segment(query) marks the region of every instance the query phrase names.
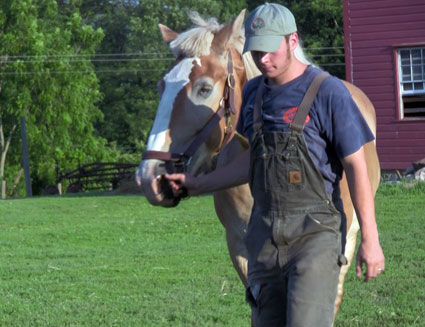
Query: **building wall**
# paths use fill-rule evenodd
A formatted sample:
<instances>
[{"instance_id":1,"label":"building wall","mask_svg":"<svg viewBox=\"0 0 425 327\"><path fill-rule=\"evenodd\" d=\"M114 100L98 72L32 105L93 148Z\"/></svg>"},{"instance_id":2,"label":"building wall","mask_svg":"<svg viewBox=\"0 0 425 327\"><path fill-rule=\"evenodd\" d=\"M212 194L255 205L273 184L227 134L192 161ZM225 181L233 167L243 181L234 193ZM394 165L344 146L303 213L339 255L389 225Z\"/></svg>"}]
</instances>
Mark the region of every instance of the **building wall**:
<instances>
[{"instance_id":1,"label":"building wall","mask_svg":"<svg viewBox=\"0 0 425 327\"><path fill-rule=\"evenodd\" d=\"M399 93L396 53L396 47L412 45L425 46L425 0L373 0L344 0L344 22L345 38L346 78L365 92L375 106L377 118L377 147L382 169L404 169L411 166L412 162L420 159L425 158L425 118L408 118L400 119Z\"/></svg>"}]
</instances>

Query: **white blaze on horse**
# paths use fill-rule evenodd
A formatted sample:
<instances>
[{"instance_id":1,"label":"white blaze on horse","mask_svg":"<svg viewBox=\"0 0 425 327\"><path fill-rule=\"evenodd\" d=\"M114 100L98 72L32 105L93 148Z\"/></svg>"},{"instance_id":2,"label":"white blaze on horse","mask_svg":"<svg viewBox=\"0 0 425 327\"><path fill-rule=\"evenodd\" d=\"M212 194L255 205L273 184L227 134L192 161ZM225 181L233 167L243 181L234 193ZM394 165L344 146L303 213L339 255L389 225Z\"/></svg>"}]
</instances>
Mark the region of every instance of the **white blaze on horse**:
<instances>
[{"instance_id":1,"label":"white blaze on horse","mask_svg":"<svg viewBox=\"0 0 425 327\"><path fill-rule=\"evenodd\" d=\"M191 18L196 27L180 34L175 32L163 25L159 25L163 38L177 58L173 66L160 82L160 90L161 99L145 153L136 174L136 178L150 204L170 207L177 205L180 197L172 191L163 175L168 173L185 171L193 175L205 174L217 167L225 165L240 153L248 148L248 141L234 131L241 108L243 86L247 80L259 74L249 54L242 56L244 39L243 28L244 10L229 24L221 27L214 18L206 22L196 13L191 14ZM244 240L253 202L249 188L246 184L214 193L215 210L226 231L226 238L230 257L243 283L247 286L247 253ZM342 298L344 277L352 261L355 249L356 237L359 227L350 197L347 182L344 175L341 184L341 193L347 220L347 241L345 253L349 263L341 269L337 300L335 304L335 315L338 311ZM363 92L351 84L344 82L354 99L372 131L376 136L376 121L375 112L372 104ZM380 169L374 141L365 145L369 176L375 193L380 180ZM302 49L298 48L295 55L301 60L306 61Z\"/></svg>"}]
</instances>

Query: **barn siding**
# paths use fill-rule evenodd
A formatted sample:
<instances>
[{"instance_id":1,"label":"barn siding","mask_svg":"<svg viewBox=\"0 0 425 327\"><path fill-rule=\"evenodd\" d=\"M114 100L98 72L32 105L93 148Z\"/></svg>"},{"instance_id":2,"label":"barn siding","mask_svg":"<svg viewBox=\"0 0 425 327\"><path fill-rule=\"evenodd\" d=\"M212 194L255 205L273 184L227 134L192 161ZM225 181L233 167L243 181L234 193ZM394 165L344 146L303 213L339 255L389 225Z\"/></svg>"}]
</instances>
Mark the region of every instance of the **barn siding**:
<instances>
[{"instance_id":1,"label":"barn siding","mask_svg":"<svg viewBox=\"0 0 425 327\"><path fill-rule=\"evenodd\" d=\"M425 157L425 119L399 119L399 106L397 66L395 54L395 47L405 45L425 45L425 0L407 0L403 1L395 0L344 0L344 22L345 38L346 78L365 92L375 106L377 118L377 147L382 169L404 169L410 166L412 162Z\"/></svg>"}]
</instances>

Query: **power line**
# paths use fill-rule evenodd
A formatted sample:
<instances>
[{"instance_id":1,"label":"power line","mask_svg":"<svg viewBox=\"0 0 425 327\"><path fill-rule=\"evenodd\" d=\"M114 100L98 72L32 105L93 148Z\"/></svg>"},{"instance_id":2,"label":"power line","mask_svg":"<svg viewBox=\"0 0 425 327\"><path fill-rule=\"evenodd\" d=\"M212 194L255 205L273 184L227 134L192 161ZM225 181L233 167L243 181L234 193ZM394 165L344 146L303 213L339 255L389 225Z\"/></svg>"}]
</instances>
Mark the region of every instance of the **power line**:
<instances>
[{"instance_id":1,"label":"power line","mask_svg":"<svg viewBox=\"0 0 425 327\"><path fill-rule=\"evenodd\" d=\"M69 58L70 60L64 63L69 64L90 62L105 63L122 63L158 61L173 61L175 56L167 58L158 58L158 55L164 55L168 56L172 55L171 53L159 52L156 53L110 53L88 54L62 55L44 55L30 56L24 55L8 56L8 58L19 58L30 59L28 60L22 60L16 59L9 61L7 61L2 65L16 63L56 63L63 62L63 60L53 58ZM34 71L18 71L0 72L0 75L6 76L48 74L77 74L100 73L98 74L114 73L118 74L125 73L154 72L164 71L167 69L150 69L121 69L87 70L72 70ZM321 58L340 58L344 57L344 54L338 54L327 52L323 54L316 54L309 52L312 50L328 50L343 49L343 47L319 47L315 48L305 48L306 54L312 58L317 60ZM344 63L319 63L320 66L344 66ZM145 58L111 58L117 56L127 57L132 56L142 56ZM145 56L156 56L148 58ZM41 60L37 60L37 58L44 58ZM86 59L79 59L81 58L88 58ZM95 59L96 57L101 59Z\"/></svg>"},{"instance_id":2,"label":"power line","mask_svg":"<svg viewBox=\"0 0 425 327\"><path fill-rule=\"evenodd\" d=\"M165 71L165 69L144 69L138 70L132 69L134 70L99 70L67 71L53 71L33 72L35 71L27 72L0 72L0 75L27 75L48 74L77 74L98 73L131 73L148 72L152 72Z\"/></svg>"},{"instance_id":3,"label":"power line","mask_svg":"<svg viewBox=\"0 0 425 327\"><path fill-rule=\"evenodd\" d=\"M171 61L175 59L173 58L145 58L141 59L93 59L71 60L66 63L68 63L94 62L127 62L148 61ZM13 60L11 61L6 61L5 65L13 63L51 63L64 62L61 60Z\"/></svg>"},{"instance_id":4,"label":"power line","mask_svg":"<svg viewBox=\"0 0 425 327\"><path fill-rule=\"evenodd\" d=\"M310 56L314 58L329 57L345 57L345 55L343 54L323 54L318 55L312 55Z\"/></svg>"},{"instance_id":5,"label":"power line","mask_svg":"<svg viewBox=\"0 0 425 327\"><path fill-rule=\"evenodd\" d=\"M307 51L314 50L328 50L341 49L345 49L345 47L317 47L313 48L302 48Z\"/></svg>"},{"instance_id":6,"label":"power line","mask_svg":"<svg viewBox=\"0 0 425 327\"><path fill-rule=\"evenodd\" d=\"M83 57L99 57L122 56L155 56L159 55L174 56L171 52L137 52L135 53L107 53L85 54L66 54L46 55L48 54L42 55L14 55L0 54L0 57L15 58L48 58ZM345 49L344 47L313 47L309 48L303 48L304 51L329 50Z\"/></svg>"},{"instance_id":7,"label":"power line","mask_svg":"<svg viewBox=\"0 0 425 327\"><path fill-rule=\"evenodd\" d=\"M172 53L168 52L154 52L144 53L138 52L140 53L109 53L87 54L71 54L41 55L8 55L6 54L0 55L0 57L15 58L47 58L68 57L97 57L120 56L146 56L151 55L149 56L158 55L173 55Z\"/></svg>"},{"instance_id":8,"label":"power line","mask_svg":"<svg viewBox=\"0 0 425 327\"><path fill-rule=\"evenodd\" d=\"M71 60L65 63L75 63L96 62L105 62L109 63L122 62L134 62L157 61L173 61L175 58L142 58L138 59L93 59ZM15 63L59 63L64 61L62 60L11 60L13 61L8 61L2 65L5 65ZM344 54L312 54L306 53L314 58L325 57L344 57Z\"/></svg>"}]
</instances>

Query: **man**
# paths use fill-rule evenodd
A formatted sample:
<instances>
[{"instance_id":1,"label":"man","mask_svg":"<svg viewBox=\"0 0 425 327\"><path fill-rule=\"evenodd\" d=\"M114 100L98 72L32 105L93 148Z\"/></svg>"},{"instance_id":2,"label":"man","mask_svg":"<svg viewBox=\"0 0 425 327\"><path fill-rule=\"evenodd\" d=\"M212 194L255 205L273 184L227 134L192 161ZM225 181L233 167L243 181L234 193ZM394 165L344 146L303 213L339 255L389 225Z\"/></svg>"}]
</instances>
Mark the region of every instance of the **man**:
<instances>
[{"instance_id":1,"label":"man","mask_svg":"<svg viewBox=\"0 0 425 327\"><path fill-rule=\"evenodd\" d=\"M226 167L197 178L183 174L166 175L172 187L177 190L184 185L191 195L213 191L248 182L254 199L254 204L246 237L248 253L248 279L247 300L252 305L254 326L331 326L340 268L344 261L345 218L339 192L339 181L345 168L353 203L357 213L362 233L362 239L357 256L357 276L362 276L362 263L366 264L365 281L370 280L380 274L385 268L384 256L379 242L374 210L374 201L367 170L363 146L374 138L355 103L342 83L337 78L324 76L322 71L299 60L294 54L299 42L295 20L291 12L281 5L267 3L253 10L245 22L246 39L244 52L250 51L262 75L248 82L244 89L240 126L244 135L250 140L250 150L242 154ZM317 95L313 93L314 103L310 106L300 105L311 84L318 86Z\"/></svg>"}]
</instances>

